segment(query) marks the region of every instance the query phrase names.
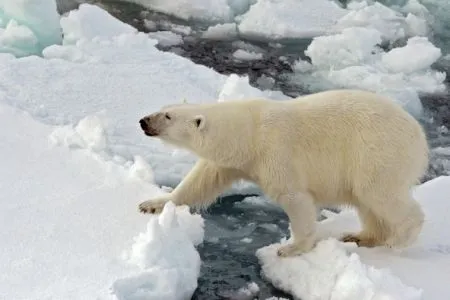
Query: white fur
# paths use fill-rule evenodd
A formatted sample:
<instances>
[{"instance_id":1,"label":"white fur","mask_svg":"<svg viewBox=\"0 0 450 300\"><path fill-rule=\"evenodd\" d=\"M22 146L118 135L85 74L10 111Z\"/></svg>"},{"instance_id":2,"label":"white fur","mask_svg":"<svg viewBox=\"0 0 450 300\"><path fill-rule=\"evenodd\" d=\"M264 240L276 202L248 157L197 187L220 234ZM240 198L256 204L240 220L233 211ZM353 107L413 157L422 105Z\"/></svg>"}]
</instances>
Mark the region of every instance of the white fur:
<instances>
[{"instance_id":1,"label":"white fur","mask_svg":"<svg viewBox=\"0 0 450 300\"><path fill-rule=\"evenodd\" d=\"M422 227L424 216L420 207L410 194L410 188L418 182L428 166L428 147L424 132L419 123L398 105L374 93L354 90L334 90L300 97L289 101L273 101L260 99L232 101L210 104L183 104L163 108L160 113L169 113L172 119L153 124L160 132L159 138L174 145L188 149L200 157L199 161L179 185L169 194L141 203L140 208L142 212L159 212L168 200L180 205L203 206L212 203L219 194L236 180L243 179L257 183L265 193L282 207L290 219L292 232L291 243L280 248L278 252L280 256L290 256L308 251L316 244L315 229L315 205L329 205L344 204L354 206L358 211L363 227L362 233L344 235L343 240L370 247L381 245L403 247L413 243ZM197 127L196 122L199 118L202 124Z\"/></svg>"}]
</instances>

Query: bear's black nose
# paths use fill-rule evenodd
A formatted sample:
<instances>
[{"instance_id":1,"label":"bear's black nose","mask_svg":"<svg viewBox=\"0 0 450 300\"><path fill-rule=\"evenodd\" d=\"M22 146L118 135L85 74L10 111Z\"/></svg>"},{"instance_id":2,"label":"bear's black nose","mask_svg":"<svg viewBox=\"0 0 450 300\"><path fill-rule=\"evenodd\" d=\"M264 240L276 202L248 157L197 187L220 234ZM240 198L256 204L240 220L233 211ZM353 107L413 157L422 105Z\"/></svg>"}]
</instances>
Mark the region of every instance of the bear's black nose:
<instances>
[{"instance_id":1,"label":"bear's black nose","mask_svg":"<svg viewBox=\"0 0 450 300\"><path fill-rule=\"evenodd\" d=\"M143 131L144 129L144 131L148 129L148 126L145 120L143 119L142 118L139 122L139 123L141 127Z\"/></svg>"}]
</instances>

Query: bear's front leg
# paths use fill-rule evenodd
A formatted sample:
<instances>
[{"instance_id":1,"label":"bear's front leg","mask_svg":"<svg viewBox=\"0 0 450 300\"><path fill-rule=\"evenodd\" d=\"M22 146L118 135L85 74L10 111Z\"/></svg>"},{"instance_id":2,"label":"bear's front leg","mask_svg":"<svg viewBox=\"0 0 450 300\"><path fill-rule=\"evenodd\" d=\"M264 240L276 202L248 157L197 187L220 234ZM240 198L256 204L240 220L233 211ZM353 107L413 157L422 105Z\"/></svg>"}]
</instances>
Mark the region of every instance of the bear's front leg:
<instances>
[{"instance_id":1,"label":"bear's front leg","mask_svg":"<svg viewBox=\"0 0 450 300\"><path fill-rule=\"evenodd\" d=\"M291 241L287 244L279 247L277 252L278 256L284 257L295 256L310 251L315 246L316 240L315 232L316 220L316 208L312 196L307 193L288 193L278 197L277 201L286 213L289 219L291 227Z\"/></svg>"},{"instance_id":2,"label":"bear's front leg","mask_svg":"<svg viewBox=\"0 0 450 300\"><path fill-rule=\"evenodd\" d=\"M230 186L235 181L244 178L243 174L239 170L221 167L208 160L200 159L181 182L171 193L143 202L139 206L139 210L144 213L160 213L167 202L171 201L176 205L184 205L205 207L214 202L217 196L225 189Z\"/></svg>"}]
</instances>

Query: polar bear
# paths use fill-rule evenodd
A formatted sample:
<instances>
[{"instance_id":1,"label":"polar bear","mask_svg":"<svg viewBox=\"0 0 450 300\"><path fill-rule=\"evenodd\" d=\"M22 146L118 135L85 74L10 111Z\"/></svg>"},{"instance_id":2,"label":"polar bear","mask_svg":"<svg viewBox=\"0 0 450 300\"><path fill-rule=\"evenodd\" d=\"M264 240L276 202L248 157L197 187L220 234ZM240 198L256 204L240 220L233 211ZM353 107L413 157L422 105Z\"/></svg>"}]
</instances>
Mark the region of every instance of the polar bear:
<instances>
[{"instance_id":1,"label":"polar bear","mask_svg":"<svg viewBox=\"0 0 450 300\"><path fill-rule=\"evenodd\" d=\"M389 99L371 92L356 90L330 90L283 101L260 99L239 100L209 104L184 104L168 106L139 120L140 125L145 134L190 151L199 157L198 162L182 181L172 192L141 203L138 208L144 213L159 213L168 201L181 205L204 207L212 203L221 192L237 180L246 180L256 183L268 197L277 202L289 217L292 238L278 249L278 255L284 257L297 255L311 250L317 242L316 227L316 205L349 205L356 208L363 228L360 233L345 233L339 238L344 242L353 242L366 247L384 246L393 247L406 247L416 239L424 223L424 215L419 205L411 196L410 189L417 184L427 169L429 149L424 131L420 124L401 107Z\"/></svg>"}]
</instances>

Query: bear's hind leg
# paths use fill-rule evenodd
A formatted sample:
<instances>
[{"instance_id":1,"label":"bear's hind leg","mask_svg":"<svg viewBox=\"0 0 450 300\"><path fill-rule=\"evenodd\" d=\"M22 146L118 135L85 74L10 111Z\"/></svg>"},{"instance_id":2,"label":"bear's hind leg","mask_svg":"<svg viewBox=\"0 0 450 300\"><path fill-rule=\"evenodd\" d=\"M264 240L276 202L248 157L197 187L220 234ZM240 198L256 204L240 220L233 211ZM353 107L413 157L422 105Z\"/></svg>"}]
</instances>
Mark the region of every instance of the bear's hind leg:
<instances>
[{"instance_id":1,"label":"bear's hind leg","mask_svg":"<svg viewBox=\"0 0 450 300\"><path fill-rule=\"evenodd\" d=\"M288 216L291 227L291 241L287 244L279 247L277 254L278 256L285 257L298 255L309 251L313 248L316 242L315 234L316 218L316 208L312 196L307 193L296 193L294 194L286 194L278 197L277 201Z\"/></svg>"},{"instance_id":2,"label":"bear's hind leg","mask_svg":"<svg viewBox=\"0 0 450 300\"><path fill-rule=\"evenodd\" d=\"M340 240L344 242L352 242L356 243L359 247L373 247L383 245L387 238L389 234L389 229L383 220L379 218L371 211L367 208L363 206L359 206L357 209L358 214L362 227L362 231L358 233L348 233L343 235Z\"/></svg>"},{"instance_id":3,"label":"bear's hind leg","mask_svg":"<svg viewBox=\"0 0 450 300\"><path fill-rule=\"evenodd\" d=\"M384 245L388 247L394 247L401 248L406 247L413 243L417 238L422 228L424 221L424 214L420 206L409 194L408 189L404 189L392 195L385 194L383 190L381 192L365 195L364 204L368 206L370 210L374 215L376 219L381 220L383 226L374 227L378 232L373 232L376 236L383 237L375 245Z\"/></svg>"}]
</instances>

